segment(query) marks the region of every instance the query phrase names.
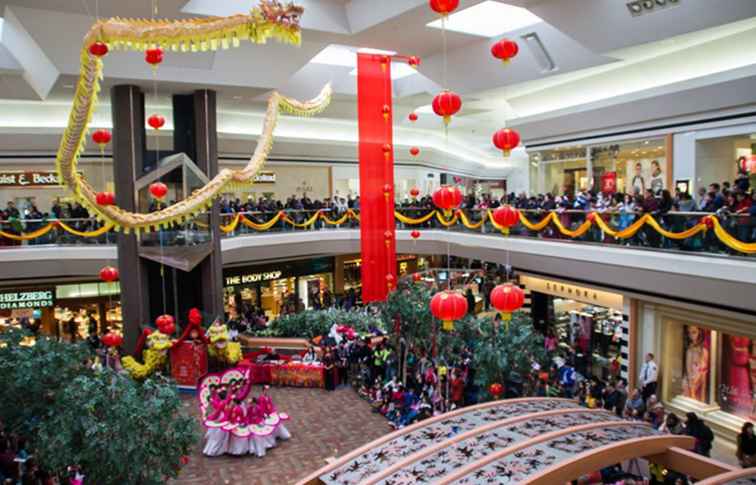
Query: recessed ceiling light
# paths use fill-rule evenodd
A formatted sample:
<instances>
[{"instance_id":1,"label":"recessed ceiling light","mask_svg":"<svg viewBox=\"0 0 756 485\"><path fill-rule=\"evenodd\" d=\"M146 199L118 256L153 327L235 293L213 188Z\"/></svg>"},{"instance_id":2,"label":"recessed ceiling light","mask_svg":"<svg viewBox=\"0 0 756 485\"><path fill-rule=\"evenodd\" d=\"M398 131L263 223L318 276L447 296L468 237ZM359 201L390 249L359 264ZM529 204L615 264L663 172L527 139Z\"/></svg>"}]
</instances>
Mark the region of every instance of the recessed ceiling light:
<instances>
[{"instance_id":1,"label":"recessed ceiling light","mask_svg":"<svg viewBox=\"0 0 756 485\"><path fill-rule=\"evenodd\" d=\"M643 144L647 145L651 142L647 140L643 142L645 143Z\"/></svg>"},{"instance_id":2,"label":"recessed ceiling light","mask_svg":"<svg viewBox=\"0 0 756 485\"><path fill-rule=\"evenodd\" d=\"M627 7L631 14L635 16L641 14L642 12L642 7L639 1L635 1L633 2L627 3Z\"/></svg>"},{"instance_id":3,"label":"recessed ceiling light","mask_svg":"<svg viewBox=\"0 0 756 485\"><path fill-rule=\"evenodd\" d=\"M654 0L643 0L642 4L644 8L648 10L652 10L653 9L655 5Z\"/></svg>"},{"instance_id":4,"label":"recessed ceiling light","mask_svg":"<svg viewBox=\"0 0 756 485\"><path fill-rule=\"evenodd\" d=\"M65 84L64 83L63 88L68 89L73 89L74 87L74 85L72 84Z\"/></svg>"},{"instance_id":5,"label":"recessed ceiling light","mask_svg":"<svg viewBox=\"0 0 756 485\"><path fill-rule=\"evenodd\" d=\"M494 37L542 22L541 18L524 8L489 0L452 14L445 21L448 30L486 37ZM435 28L442 28L442 20L438 19L426 25Z\"/></svg>"},{"instance_id":6,"label":"recessed ceiling light","mask_svg":"<svg viewBox=\"0 0 756 485\"><path fill-rule=\"evenodd\" d=\"M236 100L240 100L244 97L240 96L236 95L238 96L233 96L233 99Z\"/></svg>"}]
</instances>

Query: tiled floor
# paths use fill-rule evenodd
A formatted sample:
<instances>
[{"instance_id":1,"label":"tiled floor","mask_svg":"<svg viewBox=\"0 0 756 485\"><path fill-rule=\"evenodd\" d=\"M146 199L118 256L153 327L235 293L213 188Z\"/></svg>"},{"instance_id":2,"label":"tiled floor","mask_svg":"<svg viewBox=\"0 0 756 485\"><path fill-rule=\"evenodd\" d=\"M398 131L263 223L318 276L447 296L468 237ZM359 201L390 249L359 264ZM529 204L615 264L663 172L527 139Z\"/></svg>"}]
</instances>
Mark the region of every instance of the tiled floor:
<instances>
[{"instance_id":1,"label":"tiled floor","mask_svg":"<svg viewBox=\"0 0 756 485\"><path fill-rule=\"evenodd\" d=\"M272 388L271 393L275 404L281 411L290 414L292 418L286 425L293 437L287 442L283 442L261 459L250 455L243 457L226 456L213 458L202 456L199 442L191 457L190 463L184 467L178 480L171 482L177 485L213 485L217 484L274 485L291 484L326 464L326 458L343 454L392 431L386 419L378 414L372 413L369 405L350 388L344 388L331 392L318 389ZM186 397L185 405L197 416L196 402L193 397Z\"/></svg>"}]
</instances>

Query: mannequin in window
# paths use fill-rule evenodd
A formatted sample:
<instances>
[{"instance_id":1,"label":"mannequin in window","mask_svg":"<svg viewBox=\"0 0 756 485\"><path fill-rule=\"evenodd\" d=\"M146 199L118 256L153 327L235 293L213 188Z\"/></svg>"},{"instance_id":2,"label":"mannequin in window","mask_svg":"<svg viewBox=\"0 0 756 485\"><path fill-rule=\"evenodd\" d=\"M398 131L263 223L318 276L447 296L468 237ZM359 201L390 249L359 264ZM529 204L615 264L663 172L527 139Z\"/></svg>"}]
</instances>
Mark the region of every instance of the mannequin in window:
<instances>
[{"instance_id":1,"label":"mannequin in window","mask_svg":"<svg viewBox=\"0 0 756 485\"><path fill-rule=\"evenodd\" d=\"M689 325L685 327L686 340L685 365L683 380L683 394L687 397L706 403L707 397L706 395L709 369L709 352L705 339L706 331L697 326Z\"/></svg>"},{"instance_id":2,"label":"mannequin in window","mask_svg":"<svg viewBox=\"0 0 756 485\"><path fill-rule=\"evenodd\" d=\"M727 371L727 395L732 411L739 415L748 415L751 409L751 404L750 365L750 340L748 337L736 336L726 336L727 340L729 356Z\"/></svg>"}]
</instances>

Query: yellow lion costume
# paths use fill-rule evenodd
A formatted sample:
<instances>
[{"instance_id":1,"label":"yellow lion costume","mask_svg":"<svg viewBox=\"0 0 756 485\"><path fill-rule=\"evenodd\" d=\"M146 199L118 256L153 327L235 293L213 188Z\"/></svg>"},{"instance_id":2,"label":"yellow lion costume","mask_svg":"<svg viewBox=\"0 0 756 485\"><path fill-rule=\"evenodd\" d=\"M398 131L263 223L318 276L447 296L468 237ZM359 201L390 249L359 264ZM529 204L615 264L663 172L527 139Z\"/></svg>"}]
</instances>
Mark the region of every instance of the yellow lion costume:
<instances>
[{"instance_id":1,"label":"yellow lion costume","mask_svg":"<svg viewBox=\"0 0 756 485\"><path fill-rule=\"evenodd\" d=\"M123 357L121 362L123 366L134 380L143 380L151 375L156 371L164 367L168 359L168 352L172 345L171 339L168 335L164 334L159 331L155 331L148 336L146 340L146 348L143 353L144 364L139 363L136 359L130 356Z\"/></svg>"},{"instance_id":2,"label":"yellow lion costume","mask_svg":"<svg viewBox=\"0 0 756 485\"><path fill-rule=\"evenodd\" d=\"M216 320L208 329L207 334L210 344L207 349L210 357L230 366L237 364L242 358L242 351L240 343L231 341L227 326Z\"/></svg>"}]
</instances>

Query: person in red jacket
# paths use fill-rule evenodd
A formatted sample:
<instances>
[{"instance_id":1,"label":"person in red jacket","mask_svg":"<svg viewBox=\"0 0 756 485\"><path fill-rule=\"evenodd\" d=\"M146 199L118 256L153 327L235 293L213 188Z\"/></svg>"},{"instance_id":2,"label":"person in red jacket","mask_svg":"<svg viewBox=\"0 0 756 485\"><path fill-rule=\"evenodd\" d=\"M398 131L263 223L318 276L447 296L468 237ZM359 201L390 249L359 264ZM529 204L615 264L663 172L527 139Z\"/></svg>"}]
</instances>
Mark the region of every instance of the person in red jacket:
<instances>
[{"instance_id":1,"label":"person in red jacket","mask_svg":"<svg viewBox=\"0 0 756 485\"><path fill-rule=\"evenodd\" d=\"M464 404L464 393L465 383L463 378L462 378L459 370L455 370L454 375L451 382L451 402L457 407L462 407Z\"/></svg>"}]
</instances>

